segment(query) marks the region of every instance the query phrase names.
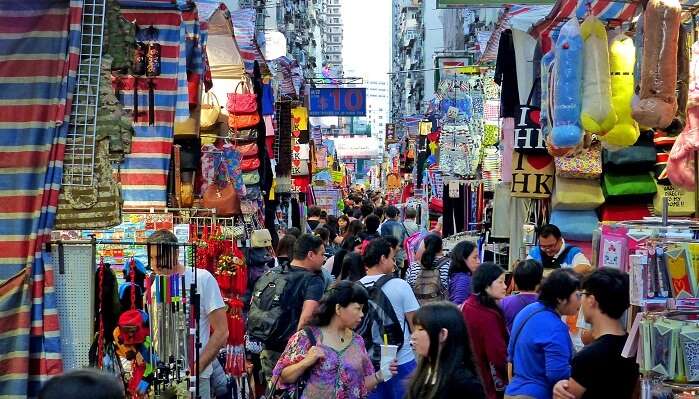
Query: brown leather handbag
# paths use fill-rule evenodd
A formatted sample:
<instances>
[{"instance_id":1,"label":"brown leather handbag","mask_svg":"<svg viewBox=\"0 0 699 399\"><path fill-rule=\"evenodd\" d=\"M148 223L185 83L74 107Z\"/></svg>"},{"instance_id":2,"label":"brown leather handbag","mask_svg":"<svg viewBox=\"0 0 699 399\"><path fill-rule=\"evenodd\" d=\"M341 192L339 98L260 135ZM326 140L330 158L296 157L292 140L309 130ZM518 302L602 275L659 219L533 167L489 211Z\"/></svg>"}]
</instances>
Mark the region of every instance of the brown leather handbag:
<instances>
[{"instance_id":1,"label":"brown leather handbag","mask_svg":"<svg viewBox=\"0 0 699 399\"><path fill-rule=\"evenodd\" d=\"M217 172L213 182L208 186L203 196L202 203L205 208L216 209L217 216L222 216L227 217L241 214L240 200L234 187L227 174L227 170L223 163Z\"/></svg>"}]
</instances>

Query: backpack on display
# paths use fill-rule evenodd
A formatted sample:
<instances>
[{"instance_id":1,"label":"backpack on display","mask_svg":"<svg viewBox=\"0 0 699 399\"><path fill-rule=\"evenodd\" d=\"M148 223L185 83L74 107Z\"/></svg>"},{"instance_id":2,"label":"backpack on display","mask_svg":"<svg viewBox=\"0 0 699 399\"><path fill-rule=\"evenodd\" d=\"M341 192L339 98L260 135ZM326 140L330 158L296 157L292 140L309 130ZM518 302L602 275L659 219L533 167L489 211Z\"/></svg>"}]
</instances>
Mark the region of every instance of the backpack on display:
<instances>
[{"instance_id":1,"label":"backpack on display","mask_svg":"<svg viewBox=\"0 0 699 399\"><path fill-rule=\"evenodd\" d=\"M421 306L438 301L446 300L446 295L442 288L440 276L440 264L434 268L430 269L422 268L413 285L413 291L417 300Z\"/></svg>"},{"instance_id":2,"label":"backpack on display","mask_svg":"<svg viewBox=\"0 0 699 399\"><path fill-rule=\"evenodd\" d=\"M397 316L389 299L381 289L389 281L395 277L392 275L385 275L380 278L372 285L364 285L369 294L369 299L364 316L360 324L356 329L356 333L362 336L364 340L367 352L374 366L378 370L380 366L381 350L380 346L384 343L384 335L386 336L389 345L396 345L400 349L404 343L404 333Z\"/></svg>"},{"instance_id":3,"label":"backpack on display","mask_svg":"<svg viewBox=\"0 0 699 399\"><path fill-rule=\"evenodd\" d=\"M313 277L312 272L300 271L293 271L288 268L275 267L264 274L255 285L252 297L247 323L247 331L249 336L265 344L267 348L275 350L283 350L287 342L296 330L300 316L302 305L299 301L298 294L305 279Z\"/></svg>"}]
</instances>

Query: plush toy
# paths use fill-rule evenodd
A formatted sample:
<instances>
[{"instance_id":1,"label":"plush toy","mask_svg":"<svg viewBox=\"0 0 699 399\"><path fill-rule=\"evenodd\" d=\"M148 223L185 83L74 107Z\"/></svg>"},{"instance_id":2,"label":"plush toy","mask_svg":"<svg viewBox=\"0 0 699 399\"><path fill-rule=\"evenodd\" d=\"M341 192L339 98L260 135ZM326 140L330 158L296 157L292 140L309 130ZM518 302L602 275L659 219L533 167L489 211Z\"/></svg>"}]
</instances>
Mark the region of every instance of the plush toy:
<instances>
[{"instance_id":1,"label":"plush toy","mask_svg":"<svg viewBox=\"0 0 699 399\"><path fill-rule=\"evenodd\" d=\"M583 135L580 119L582 99L583 41L580 32L580 26L576 18L572 18L562 27L555 46L555 64L556 82L554 86L553 127L551 134L551 143L555 148L564 149L575 147L581 142Z\"/></svg>"},{"instance_id":2,"label":"plush toy","mask_svg":"<svg viewBox=\"0 0 699 399\"><path fill-rule=\"evenodd\" d=\"M552 94L552 90L550 90L550 80L552 73L553 63L555 55L553 51L550 51L542 57L540 65L541 104L540 117L541 132L546 139L550 134L552 126L552 121L549 115L551 107L550 95Z\"/></svg>"},{"instance_id":3,"label":"plush toy","mask_svg":"<svg viewBox=\"0 0 699 399\"><path fill-rule=\"evenodd\" d=\"M612 95L612 102L617 118L617 122L607 134L599 137L607 147L627 147L633 145L637 140L640 133L638 124L632 117L632 101L634 93L634 77L635 51L633 40L621 33L613 39L610 48L610 71Z\"/></svg>"},{"instance_id":4,"label":"plush toy","mask_svg":"<svg viewBox=\"0 0 699 399\"><path fill-rule=\"evenodd\" d=\"M681 7L678 0L649 0L644 13L644 48L642 62L640 100L633 108L632 115L639 124L652 128L666 128L671 122L677 110L677 99L675 93L675 89L677 78L677 46L679 34Z\"/></svg>"},{"instance_id":5,"label":"plush toy","mask_svg":"<svg viewBox=\"0 0 699 399\"><path fill-rule=\"evenodd\" d=\"M611 103L611 94L609 60L608 41L605 25L595 16L588 16L580 26L582 37L584 41L584 61L582 106L581 123L586 132L598 134L604 134L614 126L617 120L617 116Z\"/></svg>"},{"instance_id":6,"label":"plush toy","mask_svg":"<svg viewBox=\"0 0 699 399\"><path fill-rule=\"evenodd\" d=\"M678 46L677 63L677 72L676 95L678 105L676 114L669 126L662 130L671 135L676 135L682 132L685 126L686 121L687 101L688 91L689 69L691 46L692 27L690 22L681 23Z\"/></svg>"},{"instance_id":7,"label":"plush toy","mask_svg":"<svg viewBox=\"0 0 699 399\"><path fill-rule=\"evenodd\" d=\"M691 190L693 190L695 185L695 177L696 171L694 165L694 159L695 153L699 148L699 42L696 42L692 47L688 90L687 115L686 125L683 131L678 137L670 153L666 168L668 176L673 185Z\"/></svg>"}]
</instances>

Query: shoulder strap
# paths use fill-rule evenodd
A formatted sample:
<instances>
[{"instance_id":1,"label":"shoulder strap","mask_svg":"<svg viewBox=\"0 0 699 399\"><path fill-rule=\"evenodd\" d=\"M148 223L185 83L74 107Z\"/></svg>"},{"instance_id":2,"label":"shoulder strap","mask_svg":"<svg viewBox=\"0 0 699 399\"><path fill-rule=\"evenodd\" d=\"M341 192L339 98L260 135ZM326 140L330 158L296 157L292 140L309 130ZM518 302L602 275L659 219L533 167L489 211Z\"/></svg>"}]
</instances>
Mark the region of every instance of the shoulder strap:
<instances>
[{"instance_id":1,"label":"shoulder strap","mask_svg":"<svg viewBox=\"0 0 699 399\"><path fill-rule=\"evenodd\" d=\"M380 289L389 281L396 277L395 276L391 274L385 274L374 283L373 286L379 289Z\"/></svg>"},{"instance_id":2,"label":"shoulder strap","mask_svg":"<svg viewBox=\"0 0 699 399\"><path fill-rule=\"evenodd\" d=\"M544 311L546 309L544 308L545 309L540 309L528 315L524 321L522 323L516 334L514 334L512 342L512 348L516 348L517 339L524 328L527 322L535 315ZM511 360L514 360L514 351L513 354L513 359Z\"/></svg>"},{"instance_id":3,"label":"shoulder strap","mask_svg":"<svg viewBox=\"0 0 699 399\"><path fill-rule=\"evenodd\" d=\"M317 344L317 340L311 328L309 327L305 327L304 330L310 342L311 346L315 346Z\"/></svg>"}]
</instances>

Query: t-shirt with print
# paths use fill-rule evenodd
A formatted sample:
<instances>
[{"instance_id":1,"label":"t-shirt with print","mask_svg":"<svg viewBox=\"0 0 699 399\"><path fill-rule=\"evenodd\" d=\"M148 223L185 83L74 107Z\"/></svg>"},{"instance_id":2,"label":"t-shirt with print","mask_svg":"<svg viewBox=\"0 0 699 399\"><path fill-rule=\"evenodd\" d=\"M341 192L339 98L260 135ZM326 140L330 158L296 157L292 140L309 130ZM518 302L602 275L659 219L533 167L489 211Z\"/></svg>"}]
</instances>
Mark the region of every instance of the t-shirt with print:
<instances>
[{"instance_id":1,"label":"t-shirt with print","mask_svg":"<svg viewBox=\"0 0 699 399\"><path fill-rule=\"evenodd\" d=\"M383 285L382 290L390 302L396 314L399 324L402 326L404 334L404 344L399 350L397 356L397 361L398 365L403 365L415 359L410 343L410 332L409 325L405 317L406 313L417 311L419 308L419 304L410 286L403 279L394 278ZM372 286L382 275L364 276L359 282L366 286Z\"/></svg>"},{"instance_id":2,"label":"t-shirt with print","mask_svg":"<svg viewBox=\"0 0 699 399\"><path fill-rule=\"evenodd\" d=\"M200 353L203 351L210 337L210 323L209 316L212 312L225 306L218 284L213 275L208 271L204 269L197 269L196 273L197 291L200 295L200 338L201 346ZM188 290L194 280L194 272L188 267L185 272L185 282ZM213 371L212 365L208 365L205 370L201 373L201 377L205 378L210 377Z\"/></svg>"},{"instance_id":3,"label":"t-shirt with print","mask_svg":"<svg viewBox=\"0 0 699 399\"><path fill-rule=\"evenodd\" d=\"M582 399L630 399L633 395L639 376L639 371L635 359L623 358L621 353L627 339L627 335L620 336L607 334L600 337L579 352L572 360L571 378L586 389Z\"/></svg>"}]
</instances>

